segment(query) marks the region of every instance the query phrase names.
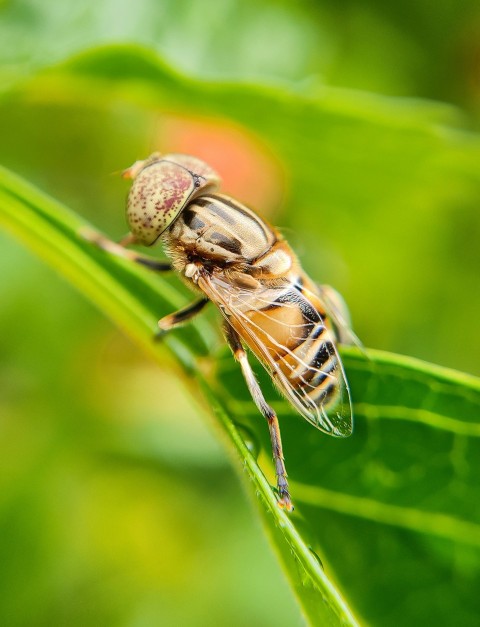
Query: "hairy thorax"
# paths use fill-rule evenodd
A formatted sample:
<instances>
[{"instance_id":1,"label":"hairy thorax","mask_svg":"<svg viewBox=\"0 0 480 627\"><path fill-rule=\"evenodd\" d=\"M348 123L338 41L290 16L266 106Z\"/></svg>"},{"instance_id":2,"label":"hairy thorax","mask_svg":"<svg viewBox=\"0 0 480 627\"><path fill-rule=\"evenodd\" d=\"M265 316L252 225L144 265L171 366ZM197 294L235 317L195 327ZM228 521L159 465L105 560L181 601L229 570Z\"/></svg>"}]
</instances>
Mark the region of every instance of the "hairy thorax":
<instances>
[{"instance_id":1,"label":"hairy thorax","mask_svg":"<svg viewBox=\"0 0 480 627\"><path fill-rule=\"evenodd\" d=\"M193 273L192 267L198 267L201 271L225 274L229 280L246 288L254 289L258 283L285 281L297 264L295 256L289 247L272 228L267 225L246 207L224 195L208 195L195 200L186 207L163 237L163 243L167 253L171 258L175 269L188 279Z\"/></svg>"}]
</instances>

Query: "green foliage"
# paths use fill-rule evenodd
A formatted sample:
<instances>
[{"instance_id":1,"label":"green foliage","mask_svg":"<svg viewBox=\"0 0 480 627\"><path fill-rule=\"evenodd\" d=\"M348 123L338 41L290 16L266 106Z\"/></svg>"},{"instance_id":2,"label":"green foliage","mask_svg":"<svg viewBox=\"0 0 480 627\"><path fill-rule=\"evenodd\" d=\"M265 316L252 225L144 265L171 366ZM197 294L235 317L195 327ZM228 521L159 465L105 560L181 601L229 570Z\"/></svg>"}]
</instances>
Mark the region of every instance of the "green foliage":
<instances>
[{"instance_id":1,"label":"green foliage","mask_svg":"<svg viewBox=\"0 0 480 627\"><path fill-rule=\"evenodd\" d=\"M480 530L478 512L478 455L480 380L409 359L368 351L369 359L349 353L343 355L354 401L355 427L354 437L340 441L320 437L306 428L285 403L274 404L281 417L293 494L306 529L306 537L325 562L327 572L332 572L354 609L372 624L448 624L453 616L463 624L474 624L478 613L477 597L471 593L479 584L478 562L480 555ZM227 403L231 413L267 448L267 437L255 426L259 420L249 408L246 396L232 378L236 375L229 360L224 360L218 375L226 390L234 390Z\"/></svg>"},{"instance_id":2,"label":"green foliage","mask_svg":"<svg viewBox=\"0 0 480 627\"><path fill-rule=\"evenodd\" d=\"M470 333L470 322L480 311L480 292L470 289L480 265L476 213L480 183L480 138L446 123L460 122L456 111L437 104L373 97L330 88L293 91L280 88L192 81L172 71L147 51L132 47L114 47L87 53L26 83L3 116L4 133L10 149L8 164L27 175L28 152L44 150L42 145L32 145L39 130L24 134L21 144L10 139L11 130L33 113L23 103L39 98L54 110L46 114L58 116L58 107L75 120L79 114L77 103L87 100L80 140L65 120L61 124L72 135L59 138L47 155L49 187L66 186L59 167L65 150L75 146L69 177L79 177L79 164L90 186L98 175L99 162L107 173L123 168L132 158L119 158L130 144L132 153L139 158L159 147L172 133L172 110L189 129L189 115L204 121L205 129L197 141L183 142L201 156L212 157L233 180L234 166L222 167L222 155L235 160L241 150L230 151L239 134L224 122L233 121L249 133L244 151L260 166L269 165L269 171L254 174L253 185L266 185L261 178L274 179L276 187L262 197L261 213L271 213L282 204L282 215L270 218L292 229L292 238L307 270L320 281L329 280L352 305L357 332L366 345L387 345L394 351L411 353L434 361L477 372L480 335ZM100 126L97 107L109 103L115 110L118 97L124 105L153 108L153 114L130 112L113 121L121 131L121 140ZM99 196L91 198L102 220L107 210ZM37 128L43 124L44 109L37 109L31 123ZM226 145L209 139L208 131L227 136ZM242 200L257 199L247 185L240 190ZM460 359L451 344L466 346L466 354ZM89 136L101 153L84 145ZM381 324L372 324L372 316L382 316ZM442 313L429 315L417 313L428 309ZM437 341L448 333L449 343ZM153 147L152 135L160 137Z\"/></svg>"},{"instance_id":3,"label":"green foliage","mask_svg":"<svg viewBox=\"0 0 480 627\"><path fill-rule=\"evenodd\" d=\"M81 239L80 232L83 224L52 201L3 171L0 178L1 191L0 204L2 221L21 237L27 240L38 252L86 293L148 350L162 360L164 351L158 350L152 340L157 317L175 308L178 298L172 297L170 289L161 281L156 282L139 268L106 255ZM213 383L204 379L196 362L205 352L201 342L192 342L192 330L180 333L181 345L173 338L167 339L183 366L186 374L197 379L196 383L207 391L208 397L232 443L244 459L246 469L256 489L262 497L262 505L265 509L265 520L287 566L287 571L308 615L317 624L356 624L340 596L324 574L316 558L305 544L286 514L278 508L272 491L231 419L222 413L222 393L217 397L209 390ZM238 387L238 377L233 386Z\"/></svg>"},{"instance_id":4,"label":"green foliage","mask_svg":"<svg viewBox=\"0 0 480 627\"><path fill-rule=\"evenodd\" d=\"M190 151L212 163L225 178L224 190L252 205L285 231L311 277L339 288L351 308L356 332L366 344L478 373L480 293L476 288L480 266L478 203L480 196L480 148L477 81L478 5L472 0L438 5L434 15L426 2L296 3L262 1L203 3L145 0L140 4L13 1L0 4L0 162L74 209L74 214L6 171L1 172L0 221L61 273L135 340L162 368L152 367L84 302L7 238L1 240L0 455L7 471L0 476L0 617L4 625L87 625L212 624L294 625L299 613L263 544L216 439L224 442L247 485L306 616L312 624L352 623L344 599L357 619L373 625L478 624L479 546L478 379L389 353L343 351L355 409L355 435L342 442L324 436L300 419L273 391L266 375L257 367L262 386L279 412L296 511L290 518L277 509L269 483L273 482L267 431L253 407L236 366L220 340L214 311L155 346L150 339L158 317L192 298L176 278L161 279L93 249L75 234L85 219L114 237L124 235L123 205L126 185L111 175L154 150ZM220 438L202 431L201 415ZM446 103L463 104L472 116Z\"/></svg>"},{"instance_id":5,"label":"green foliage","mask_svg":"<svg viewBox=\"0 0 480 627\"><path fill-rule=\"evenodd\" d=\"M480 429L475 421L480 403L480 383L476 379L381 353L371 353L370 357L345 354L357 421L356 436L342 442L322 437L297 419L290 407L271 398L281 415L294 497L299 511L291 519L276 506L275 498L254 457L268 449L268 440L232 359L222 358L215 377L203 377L200 358L205 356L205 344L189 330L176 333L168 342L186 371L204 391L233 445L244 459L245 468L261 501L262 514L300 600L312 624L354 624L353 618L321 567L313 548L327 558L329 565L361 614L370 620L393 621L400 610L406 624L418 618L418 595L412 604L410 572L430 585L420 600L425 619L440 623L444 616L459 616L463 625L471 622L477 614L476 599L469 599L469 591L479 582L472 572L472 556L479 551L480 529L476 502L479 469L476 443ZM93 299L148 350L163 359L163 351L157 350L151 340L156 318L173 309L179 301L168 285L131 265L100 252L78 237L82 222L4 171L0 200L3 221ZM362 576L366 563L373 567L367 582ZM373 559L392 565L392 569L376 568ZM438 603L437 592L442 592L442 604ZM300 530L294 524L299 515Z\"/></svg>"}]
</instances>

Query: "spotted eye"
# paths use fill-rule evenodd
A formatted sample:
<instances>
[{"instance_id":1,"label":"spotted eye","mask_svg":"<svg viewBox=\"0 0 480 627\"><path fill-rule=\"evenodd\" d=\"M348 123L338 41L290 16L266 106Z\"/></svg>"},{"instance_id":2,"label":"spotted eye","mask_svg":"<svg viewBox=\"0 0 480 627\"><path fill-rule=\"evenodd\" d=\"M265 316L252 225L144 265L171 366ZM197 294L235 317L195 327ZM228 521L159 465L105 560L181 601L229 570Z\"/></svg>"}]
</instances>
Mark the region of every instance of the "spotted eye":
<instances>
[{"instance_id":1,"label":"spotted eye","mask_svg":"<svg viewBox=\"0 0 480 627\"><path fill-rule=\"evenodd\" d=\"M131 232L139 243L149 246L153 244L158 238L172 223L189 202L197 196L218 187L220 180L216 172L201 160L187 155L172 154L163 156L155 154L144 161L137 162L130 168L124 172L124 177L134 179L127 201L127 219Z\"/></svg>"}]
</instances>

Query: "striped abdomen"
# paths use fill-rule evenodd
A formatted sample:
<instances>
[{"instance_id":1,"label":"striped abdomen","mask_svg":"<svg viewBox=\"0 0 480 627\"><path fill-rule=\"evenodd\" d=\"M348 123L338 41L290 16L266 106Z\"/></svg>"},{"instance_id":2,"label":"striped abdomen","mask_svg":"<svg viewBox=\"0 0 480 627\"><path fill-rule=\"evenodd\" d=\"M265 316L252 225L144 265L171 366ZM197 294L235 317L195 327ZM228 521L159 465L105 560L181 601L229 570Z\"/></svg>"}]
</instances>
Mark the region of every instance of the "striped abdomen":
<instances>
[{"instance_id":1,"label":"striped abdomen","mask_svg":"<svg viewBox=\"0 0 480 627\"><path fill-rule=\"evenodd\" d=\"M291 387L297 401L315 413L314 408L323 405L328 405L335 401L339 386L338 371L340 366L334 343L336 338L332 330L326 325L327 320L316 295L310 292L306 295L299 284L292 284L284 288L268 290L267 295L264 291L261 296L252 294L249 300L249 309L244 302L245 322L252 331L250 339L242 334L248 345L269 368L278 379ZM265 302L266 296L276 297L270 302ZM265 355L267 350L270 359Z\"/></svg>"}]
</instances>

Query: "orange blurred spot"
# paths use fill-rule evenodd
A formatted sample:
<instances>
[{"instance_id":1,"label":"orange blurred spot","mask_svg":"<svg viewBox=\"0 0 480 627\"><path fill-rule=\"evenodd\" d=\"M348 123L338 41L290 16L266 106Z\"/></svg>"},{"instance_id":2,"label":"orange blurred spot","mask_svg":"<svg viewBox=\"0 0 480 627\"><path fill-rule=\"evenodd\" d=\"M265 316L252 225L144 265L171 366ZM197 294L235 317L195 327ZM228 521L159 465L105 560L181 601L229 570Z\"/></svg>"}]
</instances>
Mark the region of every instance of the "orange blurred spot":
<instances>
[{"instance_id":1,"label":"orange blurred spot","mask_svg":"<svg viewBox=\"0 0 480 627\"><path fill-rule=\"evenodd\" d=\"M281 165L261 142L245 129L230 122L223 121L173 116L165 116L162 120L161 136L158 143L163 152L177 152L190 154L202 159L219 172L223 182L220 191L232 196L257 210L259 214L267 217L277 214L284 194L285 182Z\"/></svg>"}]
</instances>

